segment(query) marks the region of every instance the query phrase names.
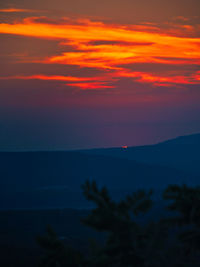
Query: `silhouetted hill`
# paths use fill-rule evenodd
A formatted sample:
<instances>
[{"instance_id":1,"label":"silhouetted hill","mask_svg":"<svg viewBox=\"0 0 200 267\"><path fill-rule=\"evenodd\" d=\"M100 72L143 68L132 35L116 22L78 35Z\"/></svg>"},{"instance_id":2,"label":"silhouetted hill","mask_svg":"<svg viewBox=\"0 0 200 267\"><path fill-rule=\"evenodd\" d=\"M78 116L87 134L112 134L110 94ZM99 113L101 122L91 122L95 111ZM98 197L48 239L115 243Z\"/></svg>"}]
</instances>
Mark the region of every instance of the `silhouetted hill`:
<instances>
[{"instance_id":1,"label":"silhouetted hill","mask_svg":"<svg viewBox=\"0 0 200 267\"><path fill-rule=\"evenodd\" d=\"M106 185L114 195L119 198L127 192L131 192L139 188L154 188L158 190L165 187L169 183L185 183L189 182L193 184L197 183L197 179L189 175L171 168L138 163L132 160L100 155L91 155L75 152L2 152L0 155L0 208L37 208L66 207L85 207L85 202L80 187L87 179L94 180L101 186Z\"/></svg>"},{"instance_id":2,"label":"silhouetted hill","mask_svg":"<svg viewBox=\"0 0 200 267\"><path fill-rule=\"evenodd\" d=\"M193 135L183 136L157 144L153 145L133 147L123 148L119 148L97 149L81 151L84 153L96 155L103 155L134 160L138 162L149 164L153 164L171 167L184 171L188 171L200 177L200 134L195 134Z\"/></svg>"},{"instance_id":3,"label":"silhouetted hill","mask_svg":"<svg viewBox=\"0 0 200 267\"><path fill-rule=\"evenodd\" d=\"M159 144L166 145L200 145L200 133L191 135L184 136L180 136L176 138L169 140L165 141Z\"/></svg>"}]
</instances>

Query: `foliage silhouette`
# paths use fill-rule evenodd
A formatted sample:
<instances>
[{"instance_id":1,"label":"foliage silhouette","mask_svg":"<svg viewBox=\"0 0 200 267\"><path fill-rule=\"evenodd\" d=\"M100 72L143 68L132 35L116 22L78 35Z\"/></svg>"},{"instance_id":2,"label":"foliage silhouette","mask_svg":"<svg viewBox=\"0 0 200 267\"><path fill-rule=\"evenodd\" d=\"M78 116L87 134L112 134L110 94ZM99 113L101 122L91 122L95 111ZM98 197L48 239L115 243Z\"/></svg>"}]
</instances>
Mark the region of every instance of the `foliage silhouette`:
<instances>
[{"instance_id":1,"label":"foliage silhouette","mask_svg":"<svg viewBox=\"0 0 200 267\"><path fill-rule=\"evenodd\" d=\"M83 262L83 257L80 252L77 251L71 248L64 245L62 241L60 241L53 229L52 230L51 226L47 226L46 232L47 230L47 232L45 236L38 236L37 239L38 244L46 250L47 252L46 256L41 260L40 266L45 267L62 267L66 266L71 267L77 266L82 266Z\"/></svg>"},{"instance_id":2,"label":"foliage silhouette","mask_svg":"<svg viewBox=\"0 0 200 267\"><path fill-rule=\"evenodd\" d=\"M164 267L199 266L200 258L200 189L187 187L186 185L181 186L173 185L169 186L163 193L163 198L168 204L167 209L172 213L170 217L159 220L142 222L138 219L150 212L153 206L152 195L152 191L147 192L140 190L127 197L123 200L116 202L111 199L106 188L99 189L95 182L91 182L87 181L82 187L83 193L87 200L94 202L96 206L86 218L82 219L82 223L100 232L106 233L106 239L104 244L100 245L92 241L91 252L87 255L66 246L61 242L52 229L48 227L47 231L47 235L38 238L39 245L47 250L46 256L41 262L40 266L47 267L63 267L67 266L98 267L102 266L109 267Z\"/></svg>"},{"instance_id":3,"label":"foliage silhouette","mask_svg":"<svg viewBox=\"0 0 200 267\"><path fill-rule=\"evenodd\" d=\"M200 203L200 187L193 188L185 185L181 186L171 185L164 191L163 195L164 199L165 199L171 202L168 207L168 210L175 212L175 216L168 220L172 225L179 226L180 231L179 232L178 237L182 244L183 245L182 250L187 259L194 263L196 261L200 263Z\"/></svg>"}]
</instances>

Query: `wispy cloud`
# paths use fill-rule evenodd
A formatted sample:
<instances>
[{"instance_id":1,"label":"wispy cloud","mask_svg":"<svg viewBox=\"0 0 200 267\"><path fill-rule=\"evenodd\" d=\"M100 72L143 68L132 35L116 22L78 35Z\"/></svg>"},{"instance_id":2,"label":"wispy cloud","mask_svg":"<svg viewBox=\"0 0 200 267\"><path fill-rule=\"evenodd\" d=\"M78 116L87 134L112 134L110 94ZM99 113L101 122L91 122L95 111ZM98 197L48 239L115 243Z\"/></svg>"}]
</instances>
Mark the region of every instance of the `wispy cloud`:
<instances>
[{"instance_id":1,"label":"wispy cloud","mask_svg":"<svg viewBox=\"0 0 200 267\"><path fill-rule=\"evenodd\" d=\"M23 76L25 75L8 76L0 77L0 80L38 80L49 81L53 81L68 82L64 85L75 87L77 87L84 90L87 89L95 89L112 88L115 86L107 84L112 81L112 77L77 77L69 76L51 75L47 75L37 74L39 75Z\"/></svg>"},{"instance_id":2,"label":"wispy cloud","mask_svg":"<svg viewBox=\"0 0 200 267\"><path fill-rule=\"evenodd\" d=\"M3 8L5 9L0 9L0 12L5 13L31 13L40 12L37 10L26 9L12 8Z\"/></svg>"},{"instance_id":3,"label":"wispy cloud","mask_svg":"<svg viewBox=\"0 0 200 267\"><path fill-rule=\"evenodd\" d=\"M100 76L83 78L75 77L34 75L29 77L21 76L19 77L15 76L16 79L33 79L67 81L69 86L75 86L83 89L108 88L114 87L108 83L114 79L131 78L141 83L149 83L155 86L163 86L195 84L199 84L199 74L194 70L180 75L178 71L171 73L167 72L160 74L156 74L151 71L147 72L131 71L128 65L139 64L156 64L171 65L180 66L184 65L189 66L195 65L200 65L200 37L188 37L187 33L191 31L194 35L195 28L190 25L181 25L178 31L170 31L172 30L160 27L146 24L145 26L139 25L124 25L108 24L101 22L93 22L89 20L75 20L65 19L57 22L52 21L45 17L34 18L30 17L18 22L0 24L0 33L53 40L57 40L62 49L60 54L50 56L39 61L31 61L43 64L73 65L83 68L87 68L103 70L105 73L104 81ZM67 47L71 47L71 51L68 51Z\"/></svg>"},{"instance_id":4,"label":"wispy cloud","mask_svg":"<svg viewBox=\"0 0 200 267\"><path fill-rule=\"evenodd\" d=\"M47 80L64 81L71 81L69 82L78 81L87 81L91 79L92 78L85 78L69 76L65 76L53 75L52 76L48 75L39 75L23 76L17 75L15 76L10 76L0 77L1 80L15 79L26 80L31 80L35 79L38 80Z\"/></svg>"}]
</instances>

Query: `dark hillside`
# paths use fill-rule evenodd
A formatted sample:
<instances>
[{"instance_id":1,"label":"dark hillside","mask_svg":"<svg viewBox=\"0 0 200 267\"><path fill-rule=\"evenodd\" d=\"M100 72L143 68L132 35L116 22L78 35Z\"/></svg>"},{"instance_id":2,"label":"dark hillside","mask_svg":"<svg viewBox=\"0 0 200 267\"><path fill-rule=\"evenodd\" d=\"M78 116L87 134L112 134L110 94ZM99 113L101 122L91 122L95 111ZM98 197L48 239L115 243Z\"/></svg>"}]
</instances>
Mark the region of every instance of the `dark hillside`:
<instances>
[{"instance_id":1,"label":"dark hillside","mask_svg":"<svg viewBox=\"0 0 200 267\"><path fill-rule=\"evenodd\" d=\"M175 169L145 164L126 159L97 155L88 155L75 152L23 152L19 153L15 152L2 152L0 155L0 189L1 195L0 208L40 208L65 207L84 207L80 186L88 179L95 180L100 186L105 185L110 189L110 191L119 197L125 193L134 191L138 188L153 188L158 190L165 187L168 183L197 183L198 179L182 172L176 171Z\"/></svg>"}]
</instances>

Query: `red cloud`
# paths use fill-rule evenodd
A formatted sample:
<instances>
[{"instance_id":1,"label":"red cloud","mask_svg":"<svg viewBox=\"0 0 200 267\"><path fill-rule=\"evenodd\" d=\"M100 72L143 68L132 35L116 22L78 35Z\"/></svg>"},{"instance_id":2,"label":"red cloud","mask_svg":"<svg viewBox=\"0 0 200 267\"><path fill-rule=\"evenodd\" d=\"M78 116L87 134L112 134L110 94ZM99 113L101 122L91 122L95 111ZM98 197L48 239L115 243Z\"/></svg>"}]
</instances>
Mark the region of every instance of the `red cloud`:
<instances>
[{"instance_id":1,"label":"red cloud","mask_svg":"<svg viewBox=\"0 0 200 267\"><path fill-rule=\"evenodd\" d=\"M4 9L0 9L0 12L5 13L32 13L39 12L37 10L25 9L11 8L6 8Z\"/></svg>"},{"instance_id":2,"label":"red cloud","mask_svg":"<svg viewBox=\"0 0 200 267\"><path fill-rule=\"evenodd\" d=\"M72 51L65 51L57 55L53 55L40 61L32 61L39 63L69 65L77 66L82 68L86 67L103 70L105 74L102 81L102 77L90 77L84 78L52 75L54 76L35 75L27 77L23 76L15 77L17 79L33 79L67 81L69 86L75 86L83 89L110 88L114 87L108 83L114 79L130 77L141 83L150 83L156 86L170 86L173 84L199 84L199 74L194 71L189 74L184 74L180 75L176 73L153 74L152 71L142 73L137 71L131 72L128 67L128 64L141 63L145 64L147 63L179 65L195 65L200 64L200 37L185 37L185 30L193 32L195 28L189 25L182 25L176 37L175 32L171 35L169 30L156 27L140 25L119 25L107 24L100 22L93 22L89 20L80 20L74 21L65 19L57 23L44 17L36 18L27 18L21 22L15 22L11 24L5 23L0 23L0 33L6 34L19 35L30 37L57 40L62 46L62 52L65 48L65 44L72 47ZM181 28L183 32L181 37L180 30Z\"/></svg>"}]
</instances>

